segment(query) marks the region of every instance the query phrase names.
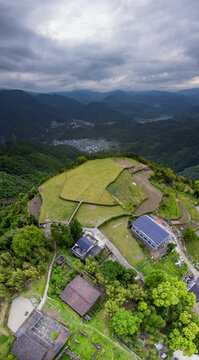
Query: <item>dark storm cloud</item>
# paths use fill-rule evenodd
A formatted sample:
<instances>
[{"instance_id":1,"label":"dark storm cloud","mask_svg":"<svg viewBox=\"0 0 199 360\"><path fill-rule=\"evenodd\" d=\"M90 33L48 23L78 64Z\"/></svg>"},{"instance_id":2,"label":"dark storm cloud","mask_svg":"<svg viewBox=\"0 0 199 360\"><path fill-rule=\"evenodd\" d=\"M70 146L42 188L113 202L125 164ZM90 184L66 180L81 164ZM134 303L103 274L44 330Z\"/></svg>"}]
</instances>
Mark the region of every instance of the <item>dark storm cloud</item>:
<instances>
[{"instance_id":1,"label":"dark storm cloud","mask_svg":"<svg viewBox=\"0 0 199 360\"><path fill-rule=\"evenodd\" d=\"M0 87L11 87L42 91L89 87L105 90L117 88L130 89L147 89L151 88L172 89L184 87L199 86L199 24L198 20L199 6L198 0L133 0L56 0L41 1L37 0L30 2L23 0L0 0Z\"/></svg>"}]
</instances>

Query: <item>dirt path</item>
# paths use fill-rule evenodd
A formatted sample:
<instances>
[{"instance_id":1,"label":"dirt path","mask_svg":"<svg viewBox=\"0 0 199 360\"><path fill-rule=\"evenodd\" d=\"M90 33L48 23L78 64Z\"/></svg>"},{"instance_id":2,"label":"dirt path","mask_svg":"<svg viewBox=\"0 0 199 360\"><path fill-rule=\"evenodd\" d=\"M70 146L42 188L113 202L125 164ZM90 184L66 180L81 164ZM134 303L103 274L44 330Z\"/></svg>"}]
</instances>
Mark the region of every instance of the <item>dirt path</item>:
<instances>
[{"instance_id":1,"label":"dirt path","mask_svg":"<svg viewBox=\"0 0 199 360\"><path fill-rule=\"evenodd\" d=\"M111 251L115 257L126 269L132 268L137 271L138 277L138 278L142 280L144 279L144 275L141 273L136 269L131 266L125 258L120 252L117 248L108 238L104 233L97 228L85 228L86 231L92 233L95 238L100 241L104 243Z\"/></svg>"},{"instance_id":2,"label":"dirt path","mask_svg":"<svg viewBox=\"0 0 199 360\"><path fill-rule=\"evenodd\" d=\"M181 210L182 215L178 220L172 221L172 224L177 225L189 223L191 221L191 217L187 210L184 207L178 199L177 200L178 204Z\"/></svg>"},{"instance_id":3,"label":"dirt path","mask_svg":"<svg viewBox=\"0 0 199 360\"><path fill-rule=\"evenodd\" d=\"M50 265L49 267L47 281L46 286L43 297L40 303L37 308L38 311L42 311L41 310L47 299L47 295L50 279L52 268L54 262L56 257L56 243L54 244L55 246L54 255Z\"/></svg>"},{"instance_id":4,"label":"dirt path","mask_svg":"<svg viewBox=\"0 0 199 360\"><path fill-rule=\"evenodd\" d=\"M133 177L146 194L147 198L143 203L139 205L137 209L135 210L134 215L139 216L148 212L151 212L158 208L160 202L162 197L162 193L155 187L150 183L149 178L151 177L152 173L151 171L141 171L134 174L133 173Z\"/></svg>"},{"instance_id":5,"label":"dirt path","mask_svg":"<svg viewBox=\"0 0 199 360\"><path fill-rule=\"evenodd\" d=\"M8 303L7 301L3 303L2 306L1 312L0 315L0 326L3 325L4 319L5 314ZM7 336L9 335L7 331L5 329L1 328L0 329L0 333Z\"/></svg>"}]
</instances>

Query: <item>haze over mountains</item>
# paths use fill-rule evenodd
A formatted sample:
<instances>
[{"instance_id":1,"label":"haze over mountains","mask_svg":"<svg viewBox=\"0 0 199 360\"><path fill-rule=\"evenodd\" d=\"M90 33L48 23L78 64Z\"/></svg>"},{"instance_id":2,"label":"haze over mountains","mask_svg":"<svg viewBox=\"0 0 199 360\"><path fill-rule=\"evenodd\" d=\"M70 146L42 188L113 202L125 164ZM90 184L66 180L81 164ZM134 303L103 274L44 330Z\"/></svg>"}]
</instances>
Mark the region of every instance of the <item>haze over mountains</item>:
<instances>
[{"instance_id":1,"label":"haze over mountains","mask_svg":"<svg viewBox=\"0 0 199 360\"><path fill-rule=\"evenodd\" d=\"M186 168L198 166L199 146L198 142L199 126L199 89L189 89L176 92L154 91L113 91L104 93L88 90L77 90L68 92L50 93L29 93L19 90L0 90L0 132L2 145L8 141L17 141L22 140L45 144L52 144L55 139L63 143L68 140L79 139L104 139L118 144L114 150L130 151L138 153L150 159L171 167L175 170L181 172Z\"/></svg>"}]
</instances>

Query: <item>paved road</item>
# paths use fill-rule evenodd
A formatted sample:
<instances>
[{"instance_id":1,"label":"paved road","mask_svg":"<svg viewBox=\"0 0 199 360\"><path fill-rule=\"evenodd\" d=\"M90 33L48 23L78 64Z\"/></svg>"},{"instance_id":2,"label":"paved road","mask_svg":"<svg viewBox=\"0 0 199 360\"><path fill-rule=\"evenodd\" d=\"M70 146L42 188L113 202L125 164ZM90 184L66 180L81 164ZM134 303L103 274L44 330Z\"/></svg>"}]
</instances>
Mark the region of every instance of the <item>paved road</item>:
<instances>
[{"instance_id":1,"label":"paved road","mask_svg":"<svg viewBox=\"0 0 199 360\"><path fill-rule=\"evenodd\" d=\"M47 299L47 295L50 279L52 268L52 266L55 260L56 256L56 243L54 243L55 247L54 255L50 265L49 267L47 281L46 286L43 297L40 303L37 308L38 311L42 311L41 310L44 304Z\"/></svg>"},{"instance_id":2,"label":"paved road","mask_svg":"<svg viewBox=\"0 0 199 360\"><path fill-rule=\"evenodd\" d=\"M104 243L111 251L115 257L125 268L130 269L128 268L133 268L128 262L125 258L117 248L109 239L104 233L97 228L84 228L85 231L89 233L89 232L93 234L96 239ZM138 275L138 278L142 280L144 279L144 275L134 268L136 271Z\"/></svg>"}]
</instances>

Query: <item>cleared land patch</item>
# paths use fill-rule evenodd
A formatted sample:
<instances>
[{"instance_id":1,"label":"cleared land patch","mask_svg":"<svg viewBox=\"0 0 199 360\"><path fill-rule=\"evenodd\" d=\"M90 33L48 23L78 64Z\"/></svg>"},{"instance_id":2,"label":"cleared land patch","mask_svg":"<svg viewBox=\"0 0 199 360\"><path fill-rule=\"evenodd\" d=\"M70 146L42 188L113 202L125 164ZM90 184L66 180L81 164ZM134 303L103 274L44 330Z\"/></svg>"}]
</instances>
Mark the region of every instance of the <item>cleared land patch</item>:
<instances>
[{"instance_id":1,"label":"cleared land patch","mask_svg":"<svg viewBox=\"0 0 199 360\"><path fill-rule=\"evenodd\" d=\"M56 176L52 178L43 184L43 189L41 193L42 199L42 203L40 217L39 219L40 223L47 221L45 220L50 220L65 221L69 219L76 207L77 203L64 200L59 198L60 193L66 180L66 172Z\"/></svg>"},{"instance_id":2,"label":"cleared land patch","mask_svg":"<svg viewBox=\"0 0 199 360\"><path fill-rule=\"evenodd\" d=\"M108 236L109 238L118 249L121 253L131 265L135 267L140 261L144 260L145 255L138 241L133 236L130 231L127 227L127 218L123 217L125 218L119 218L111 221L104 225L102 225L100 229L104 231Z\"/></svg>"},{"instance_id":3,"label":"cleared land patch","mask_svg":"<svg viewBox=\"0 0 199 360\"><path fill-rule=\"evenodd\" d=\"M67 172L66 179L63 189L61 193L61 197L68 200L77 201L81 200L85 202L90 203L109 205L114 205L114 200L113 198L106 189L110 182L112 182L126 166L115 161L111 158L106 158L108 159L92 160L88 161L82 165L75 169ZM133 161L132 164L133 167Z\"/></svg>"},{"instance_id":4,"label":"cleared land patch","mask_svg":"<svg viewBox=\"0 0 199 360\"><path fill-rule=\"evenodd\" d=\"M113 183L109 185L107 189L113 197L120 205L126 209L126 211L132 213L135 208L147 197L142 189L136 182L133 178L129 170L126 169L122 171L122 172Z\"/></svg>"},{"instance_id":5,"label":"cleared land patch","mask_svg":"<svg viewBox=\"0 0 199 360\"><path fill-rule=\"evenodd\" d=\"M155 211L158 207L162 197L162 193L149 182L149 179L153 173L152 171L141 171L139 172L135 173L134 172L133 177L145 193L147 195L147 199L135 210L134 215L139 216L145 213Z\"/></svg>"}]
</instances>

